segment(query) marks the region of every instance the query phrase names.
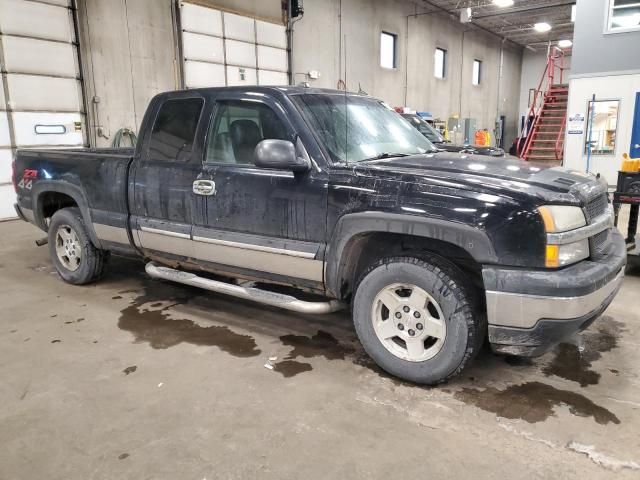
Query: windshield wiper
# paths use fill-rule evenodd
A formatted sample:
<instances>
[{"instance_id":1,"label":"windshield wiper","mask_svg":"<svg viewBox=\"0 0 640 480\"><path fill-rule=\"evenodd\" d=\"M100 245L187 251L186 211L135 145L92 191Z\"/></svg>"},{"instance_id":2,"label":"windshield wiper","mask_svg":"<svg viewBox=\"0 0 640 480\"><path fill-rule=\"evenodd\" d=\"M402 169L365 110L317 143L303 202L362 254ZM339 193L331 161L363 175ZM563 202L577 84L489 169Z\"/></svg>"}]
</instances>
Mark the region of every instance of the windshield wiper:
<instances>
[{"instance_id":1,"label":"windshield wiper","mask_svg":"<svg viewBox=\"0 0 640 480\"><path fill-rule=\"evenodd\" d=\"M396 153L385 152L381 153L376 156L364 159L361 161L372 161L386 159L393 158L410 156L410 154L406 153Z\"/></svg>"}]
</instances>

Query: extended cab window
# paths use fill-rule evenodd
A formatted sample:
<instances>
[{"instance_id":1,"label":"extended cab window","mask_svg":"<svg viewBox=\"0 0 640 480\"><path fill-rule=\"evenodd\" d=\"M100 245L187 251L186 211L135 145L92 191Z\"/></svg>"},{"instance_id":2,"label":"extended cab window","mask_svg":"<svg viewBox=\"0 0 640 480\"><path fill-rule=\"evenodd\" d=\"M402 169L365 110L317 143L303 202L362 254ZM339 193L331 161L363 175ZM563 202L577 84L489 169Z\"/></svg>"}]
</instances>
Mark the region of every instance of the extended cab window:
<instances>
[{"instance_id":1,"label":"extended cab window","mask_svg":"<svg viewBox=\"0 0 640 480\"><path fill-rule=\"evenodd\" d=\"M197 126L204 103L202 99L196 98L167 100L161 107L156 118L149 141L149 159L154 160L179 161L188 161L191 155Z\"/></svg>"},{"instance_id":2,"label":"extended cab window","mask_svg":"<svg viewBox=\"0 0 640 480\"><path fill-rule=\"evenodd\" d=\"M289 139L286 128L271 108L260 103L240 102L219 103L215 119L208 134L206 163L249 164L253 164L253 157L255 148L259 142L265 139Z\"/></svg>"}]
</instances>

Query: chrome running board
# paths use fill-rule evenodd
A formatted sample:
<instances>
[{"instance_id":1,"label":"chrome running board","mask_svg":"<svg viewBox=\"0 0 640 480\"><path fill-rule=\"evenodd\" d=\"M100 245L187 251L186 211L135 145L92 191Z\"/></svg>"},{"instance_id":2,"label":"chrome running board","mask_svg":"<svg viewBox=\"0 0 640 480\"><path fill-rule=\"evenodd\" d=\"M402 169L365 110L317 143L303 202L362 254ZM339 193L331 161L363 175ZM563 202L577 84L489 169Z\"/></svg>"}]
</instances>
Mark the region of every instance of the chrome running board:
<instances>
[{"instance_id":1,"label":"chrome running board","mask_svg":"<svg viewBox=\"0 0 640 480\"><path fill-rule=\"evenodd\" d=\"M209 279L190 273L159 265L149 261L145 267L147 274L154 278L162 279L196 287L240 298L305 314L322 314L331 313L345 308L345 304L337 300L331 300L323 302L313 302L303 301L288 295L268 291L253 287L246 287Z\"/></svg>"}]
</instances>

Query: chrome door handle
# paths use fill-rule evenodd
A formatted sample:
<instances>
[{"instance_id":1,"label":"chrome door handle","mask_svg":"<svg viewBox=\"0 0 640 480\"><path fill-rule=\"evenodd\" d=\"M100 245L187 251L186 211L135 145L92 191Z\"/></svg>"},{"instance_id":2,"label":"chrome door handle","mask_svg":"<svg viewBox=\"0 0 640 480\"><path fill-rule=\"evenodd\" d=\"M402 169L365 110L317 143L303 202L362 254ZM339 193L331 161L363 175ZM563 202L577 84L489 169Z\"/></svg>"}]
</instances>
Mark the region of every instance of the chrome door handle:
<instances>
[{"instance_id":1,"label":"chrome door handle","mask_svg":"<svg viewBox=\"0 0 640 480\"><path fill-rule=\"evenodd\" d=\"M208 196L215 195L216 189L215 182L210 180L197 180L193 182L193 188L192 190L194 194Z\"/></svg>"}]
</instances>

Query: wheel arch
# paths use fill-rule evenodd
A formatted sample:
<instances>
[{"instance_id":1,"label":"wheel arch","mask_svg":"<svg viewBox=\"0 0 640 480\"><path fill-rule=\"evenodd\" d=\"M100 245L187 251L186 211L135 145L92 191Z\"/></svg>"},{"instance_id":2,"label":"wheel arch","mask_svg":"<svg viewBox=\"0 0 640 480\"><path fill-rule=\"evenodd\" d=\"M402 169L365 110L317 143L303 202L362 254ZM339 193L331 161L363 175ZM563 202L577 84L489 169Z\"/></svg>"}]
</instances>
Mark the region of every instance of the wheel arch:
<instances>
[{"instance_id":1,"label":"wheel arch","mask_svg":"<svg viewBox=\"0 0 640 480\"><path fill-rule=\"evenodd\" d=\"M40 181L33 187L32 198L34 209L34 218L38 227L45 231L48 231L48 224L46 219L51 217L57 211L63 208L76 207L79 209L89 236L92 242L97 248L101 248L101 244L95 233L86 196L82 188L76 185L56 182Z\"/></svg>"},{"instance_id":2,"label":"wheel arch","mask_svg":"<svg viewBox=\"0 0 640 480\"><path fill-rule=\"evenodd\" d=\"M325 256L325 281L327 292L332 296L344 300L350 297L361 272L378 259L388 256L411 254L417 256L422 252L436 254L452 262L472 275L482 286L481 265L485 263L495 263L496 255L488 236L482 231L469 225L438 219L409 215L378 212L365 212L346 215L340 219L335 228Z\"/></svg>"}]
</instances>

